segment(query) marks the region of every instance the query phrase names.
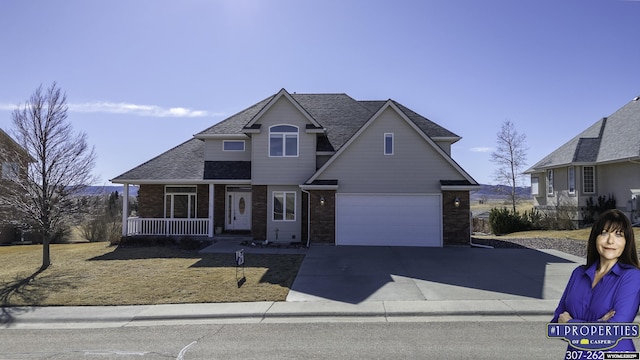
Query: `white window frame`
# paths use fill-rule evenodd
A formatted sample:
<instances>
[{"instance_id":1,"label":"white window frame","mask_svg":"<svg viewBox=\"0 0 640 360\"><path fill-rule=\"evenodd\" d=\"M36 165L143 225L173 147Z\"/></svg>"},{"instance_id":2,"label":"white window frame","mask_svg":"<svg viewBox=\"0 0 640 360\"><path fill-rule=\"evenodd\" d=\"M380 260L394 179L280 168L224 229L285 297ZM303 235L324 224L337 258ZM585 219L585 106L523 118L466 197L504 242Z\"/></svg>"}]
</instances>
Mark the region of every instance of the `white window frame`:
<instances>
[{"instance_id":1,"label":"white window frame","mask_svg":"<svg viewBox=\"0 0 640 360\"><path fill-rule=\"evenodd\" d=\"M297 192L293 191L272 191L272 221L277 222L295 222L297 215L296 208L297 210ZM282 196L282 219L276 219L276 210L275 212L276 196ZM287 205L287 195L293 195L293 219L288 219L286 215L288 210Z\"/></svg>"},{"instance_id":2,"label":"white window frame","mask_svg":"<svg viewBox=\"0 0 640 360\"><path fill-rule=\"evenodd\" d=\"M582 169L582 183L583 193L588 194L594 194L596 191L596 179L595 166L583 166ZM586 180L585 182L586 177L585 170L588 168L592 169L592 187L591 191L588 191L586 187Z\"/></svg>"},{"instance_id":3,"label":"white window frame","mask_svg":"<svg viewBox=\"0 0 640 360\"><path fill-rule=\"evenodd\" d=\"M228 152L244 152L246 148L245 145L245 141L243 140L223 140L223 151ZM240 149L227 149L226 146L228 144L242 144L242 148Z\"/></svg>"},{"instance_id":4,"label":"white window frame","mask_svg":"<svg viewBox=\"0 0 640 360\"><path fill-rule=\"evenodd\" d=\"M532 176L531 179L531 195L534 196L538 196L539 194L539 177L537 176Z\"/></svg>"},{"instance_id":5,"label":"white window frame","mask_svg":"<svg viewBox=\"0 0 640 360\"><path fill-rule=\"evenodd\" d=\"M575 195L576 191L576 187L575 168L574 166L569 166L567 172L568 189L568 193L571 195Z\"/></svg>"},{"instance_id":6,"label":"white window frame","mask_svg":"<svg viewBox=\"0 0 640 360\"><path fill-rule=\"evenodd\" d=\"M2 162L2 166L0 169L0 174L2 179L14 181L18 180L19 170L19 164L15 162L4 162L3 164Z\"/></svg>"},{"instance_id":7,"label":"white window frame","mask_svg":"<svg viewBox=\"0 0 640 360\"><path fill-rule=\"evenodd\" d=\"M383 140L384 151L384 155L394 155L394 133L384 133ZM390 144L388 143L388 139L390 140Z\"/></svg>"},{"instance_id":8,"label":"white window frame","mask_svg":"<svg viewBox=\"0 0 640 360\"><path fill-rule=\"evenodd\" d=\"M554 183L553 185L554 179L554 170L552 169L548 169L547 172L547 195L552 196L554 195Z\"/></svg>"},{"instance_id":9,"label":"white window frame","mask_svg":"<svg viewBox=\"0 0 640 360\"><path fill-rule=\"evenodd\" d=\"M279 125L274 125L269 128L269 138L268 151L269 157L299 157L299 129L297 126L286 124L277 124ZM273 138L279 138L282 143L282 155L276 155L272 154L272 148L271 143ZM292 138L295 137L296 143L296 147L295 154L287 154L287 138ZM273 131L273 129L279 127L288 127L295 128L295 132L293 131Z\"/></svg>"},{"instance_id":10,"label":"white window frame","mask_svg":"<svg viewBox=\"0 0 640 360\"><path fill-rule=\"evenodd\" d=\"M164 217L166 218L175 218L175 196L187 196L187 219L192 219L197 218L197 185L165 185L164 206ZM192 191L187 191L171 190L171 188L189 188L194 190ZM167 217L167 210L169 210L169 216ZM192 203L193 205L193 215L192 212Z\"/></svg>"}]
</instances>

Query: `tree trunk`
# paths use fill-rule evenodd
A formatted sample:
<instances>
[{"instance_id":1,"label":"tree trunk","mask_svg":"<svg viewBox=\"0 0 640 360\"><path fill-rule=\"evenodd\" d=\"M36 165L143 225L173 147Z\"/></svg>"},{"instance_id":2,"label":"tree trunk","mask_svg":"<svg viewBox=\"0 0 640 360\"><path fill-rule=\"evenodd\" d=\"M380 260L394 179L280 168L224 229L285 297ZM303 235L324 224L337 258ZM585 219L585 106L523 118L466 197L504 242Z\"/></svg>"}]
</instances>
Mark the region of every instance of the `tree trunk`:
<instances>
[{"instance_id":1,"label":"tree trunk","mask_svg":"<svg viewBox=\"0 0 640 360\"><path fill-rule=\"evenodd\" d=\"M44 236L43 239L43 257L42 264L40 270L41 271L43 271L49 267L51 263L50 258L50 241L48 236Z\"/></svg>"}]
</instances>

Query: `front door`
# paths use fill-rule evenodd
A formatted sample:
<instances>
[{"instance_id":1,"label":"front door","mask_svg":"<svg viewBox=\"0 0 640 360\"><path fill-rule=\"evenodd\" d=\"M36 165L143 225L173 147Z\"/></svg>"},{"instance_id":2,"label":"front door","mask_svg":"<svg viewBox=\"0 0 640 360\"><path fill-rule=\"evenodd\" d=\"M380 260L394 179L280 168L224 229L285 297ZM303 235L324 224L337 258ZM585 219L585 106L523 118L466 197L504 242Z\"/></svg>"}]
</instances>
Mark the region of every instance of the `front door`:
<instances>
[{"instance_id":1,"label":"front door","mask_svg":"<svg viewBox=\"0 0 640 360\"><path fill-rule=\"evenodd\" d=\"M236 191L228 190L226 200L226 230L251 230L251 192L247 191Z\"/></svg>"}]
</instances>

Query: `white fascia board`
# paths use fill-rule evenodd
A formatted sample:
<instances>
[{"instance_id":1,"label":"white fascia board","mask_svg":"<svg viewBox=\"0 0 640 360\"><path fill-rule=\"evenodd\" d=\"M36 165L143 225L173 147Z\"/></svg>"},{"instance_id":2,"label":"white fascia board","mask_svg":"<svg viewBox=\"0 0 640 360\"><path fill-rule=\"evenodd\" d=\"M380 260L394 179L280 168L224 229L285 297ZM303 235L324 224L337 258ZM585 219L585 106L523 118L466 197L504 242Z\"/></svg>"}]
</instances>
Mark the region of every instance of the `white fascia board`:
<instances>
[{"instance_id":1,"label":"white fascia board","mask_svg":"<svg viewBox=\"0 0 640 360\"><path fill-rule=\"evenodd\" d=\"M339 186L337 185L304 185L299 185L299 187L303 190L337 190Z\"/></svg>"},{"instance_id":2,"label":"white fascia board","mask_svg":"<svg viewBox=\"0 0 640 360\"><path fill-rule=\"evenodd\" d=\"M194 135L194 138L202 140L211 139L237 140L244 140L249 139L249 136L245 134L202 134L198 135Z\"/></svg>"},{"instance_id":3,"label":"white fascia board","mask_svg":"<svg viewBox=\"0 0 640 360\"><path fill-rule=\"evenodd\" d=\"M442 185L440 190L447 191L475 191L480 190L480 185Z\"/></svg>"},{"instance_id":4,"label":"white fascia board","mask_svg":"<svg viewBox=\"0 0 640 360\"><path fill-rule=\"evenodd\" d=\"M216 179L210 180L198 179L200 180L178 179L168 179L164 180L152 179L115 179L109 181L115 184L135 184L139 185L144 184L185 184L251 184L251 180L220 180Z\"/></svg>"},{"instance_id":5,"label":"white fascia board","mask_svg":"<svg viewBox=\"0 0 640 360\"><path fill-rule=\"evenodd\" d=\"M255 115L248 124L244 125L247 127L254 125L280 98L284 97L290 101L305 117L310 123L317 127L322 127L301 105L283 88Z\"/></svg>"},{"instance_id":6,"label":"white fascia board","mask_svg":"<svg viewBox=\"0 0 640 360\"><path fill-rule=\"evenodd\" d=\"M452 144L462 139L462 137L458 137L460 136L456 137L432 137L432 140L438 142L442 141L445 142L449 142Z\"/></svg>"},{"instance_id":7,"label":"white fascia board","mask_svg":"<svg viewBox=\"0 0 640 360\"><path fill-rule=\"evenodd\" d=\"M326 133L326 128L315 128L311 129L305 129L305 132L311 134L311 133L322 134Z\"/></svg>"}]
</instances>

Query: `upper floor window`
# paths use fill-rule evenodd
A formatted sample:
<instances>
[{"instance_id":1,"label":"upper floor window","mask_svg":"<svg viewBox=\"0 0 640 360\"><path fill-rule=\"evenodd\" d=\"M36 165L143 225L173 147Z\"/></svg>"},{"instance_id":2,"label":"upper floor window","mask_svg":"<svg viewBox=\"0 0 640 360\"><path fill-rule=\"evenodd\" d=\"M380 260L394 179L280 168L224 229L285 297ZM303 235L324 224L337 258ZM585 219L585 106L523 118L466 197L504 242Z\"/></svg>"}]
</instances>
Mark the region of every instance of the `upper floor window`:
<instances>
[{"instance_id":1,"label":"upper floor window","mask_svg":"<svg viewBox=\"0 0 640 360\"><path fill-rule=\"evenodd\" d=\"M269 157L298 157L298 128L290 125L277 125L270 128L269 139Z\"/></svg>"},{"instance_id":2,"label":"upper floor window","mask_svg":"<svg viewBox=\"0 0 640 360\"><path fill-rule=\"evenodd\" d=\"M548 171L547 169L547 194L549 195L553 195L554 193L554 184L553 186L554 178L554 173L553 169L549 169Z\"/></svg>"},{"instance_id":3,"label":"upper floor window","mask_svg":"<svg viewBox=\"0 0 640 360\"><path fill-rule=\"evenodd\" d=\"M575 169L573 166L569 166L571 167L568 167L568 193L573 195L574 193L575 195Z\"/></svg>"},{"instance_id":4,"label":"upper floor window","mask_svg":"<svg viewBox=\"0 0 640 360\"><path fill-rule=\"evenodd\" d=\"M19 170L19 166L18 163L12 162L4 162L6 163L2 163L2 165L0 169L0 178L8 180L14 180L14 181L18 179Z\"/></svg>"},{"instance_id":5,"label":"upper floor window","mask_svg":"<svg viewBox=\"0 0 640 360\"><path fill-rule=\"evenodd\" d=\"M223 151L245 151L245 141L243 140L224 140L223 143Z\"/></svg>"},{"instance_id":6,"label":"upper floor window","mask_svg":"<svg viewBox=\"0 0 640 360\"><path fill-rule=\"evenodd\" d=\"M392 133L385 133L384 136L384 155L393 155L394 151L394 134Z\"/></svg>"},{"instance_id":7,"label":"upper floor window","mask_svg":"<svg viewBox=\"0 0 640 360\"><path fill-rule=\"evenodd\" d=\"M584 166L583 169L583 192L586 193L595 193L595 167L593 166Z\"/></svg>"}]
</instances>

